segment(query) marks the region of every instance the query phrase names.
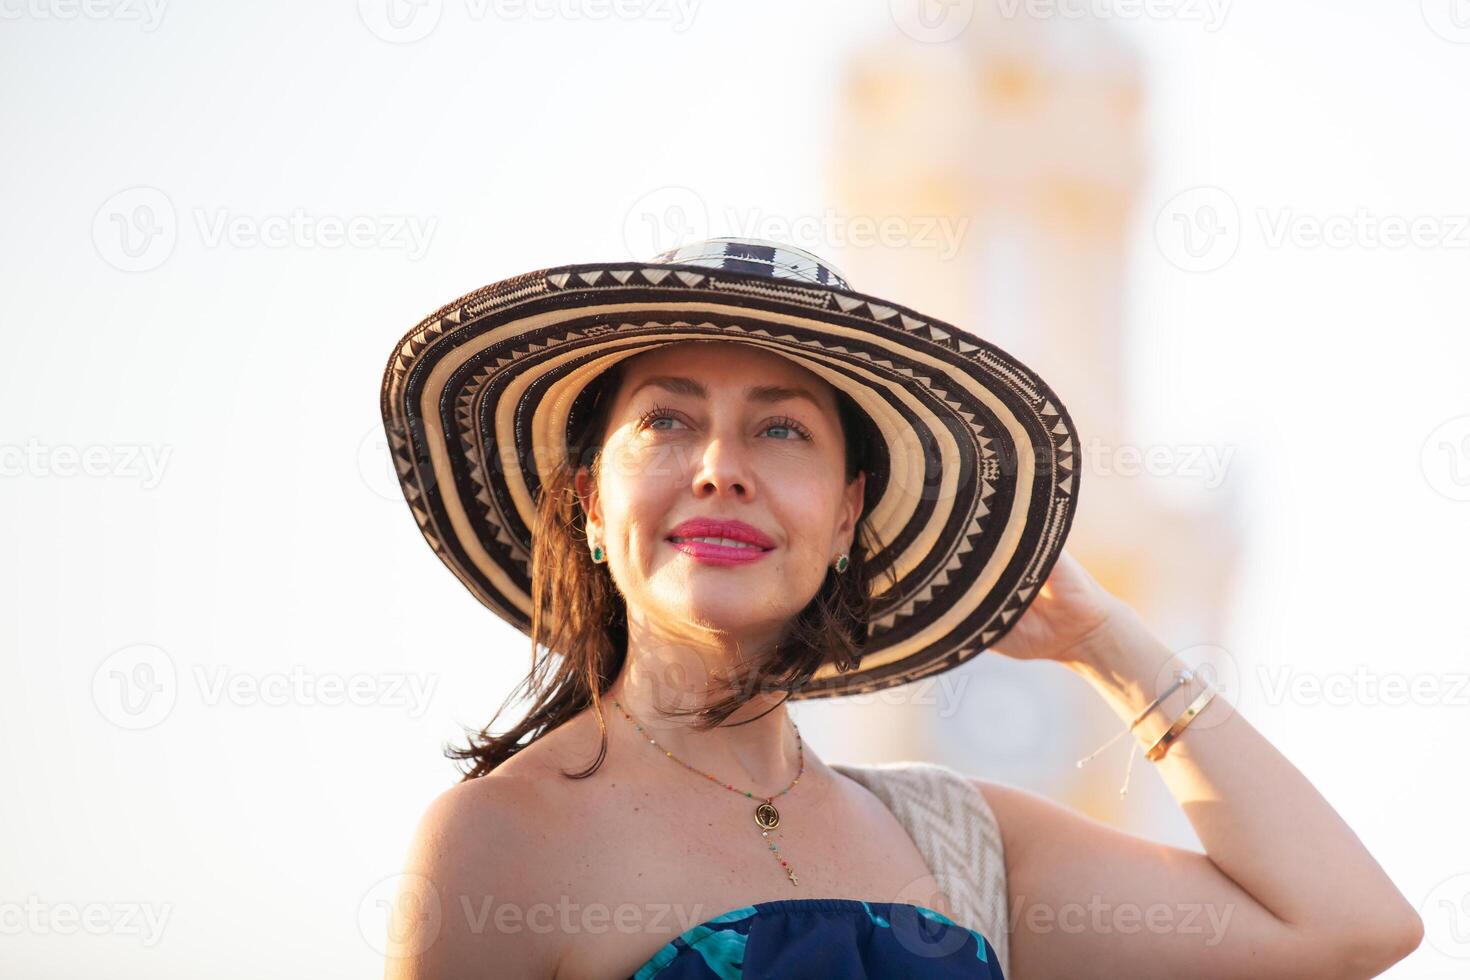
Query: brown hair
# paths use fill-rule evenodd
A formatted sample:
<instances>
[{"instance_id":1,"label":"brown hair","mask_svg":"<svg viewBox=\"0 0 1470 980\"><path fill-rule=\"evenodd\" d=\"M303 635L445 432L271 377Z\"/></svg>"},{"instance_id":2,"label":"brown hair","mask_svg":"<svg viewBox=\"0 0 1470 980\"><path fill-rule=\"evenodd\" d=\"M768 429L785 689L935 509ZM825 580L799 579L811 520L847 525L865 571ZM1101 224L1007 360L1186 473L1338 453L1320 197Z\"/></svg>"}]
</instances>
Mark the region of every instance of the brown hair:
<instances>
[{"instance_id":1,"label":"brown hair","mask_svg":"<svg viewBox=\"0 0 1470 980\"><path fill-rule=\"evenodd\" d=\"M625 359L590 383L575 401L568 425L569 460L556 462L544 476L538 496L532 553L532 669L482 730L468 733L469 745L446 748L448 758L467 763L462 782L486 775L514 754L592 705L602 732L599 752L589 767L569 778L592 776L605 758L608 744L601 697L623 668L628 635L625 604L605 564L594 563L586 546L585 516L575 490L575 476L580 466L588 466L595 481L600 473L608 412L628 363ZM871 556L876 550L866 520L879 488L873 477L875 433L867 417L846 394L834 389L844 438L845 478L849 484L863 470L869 474L847 568L841 575L830 569L816 595L786 628L775 654L767 662L736 676L728 695L700 708L664 712L668 716L697 716L696 730L713 729L756 695L773 690L799 690L824 663L834 663L841 672L855 669L860 662L870 611ZM504 733L492 734L491 726L524 689L535 699L524 719ZM553 677L546 677L555 658L559 662Z\"/></svg>"}]
</instances>

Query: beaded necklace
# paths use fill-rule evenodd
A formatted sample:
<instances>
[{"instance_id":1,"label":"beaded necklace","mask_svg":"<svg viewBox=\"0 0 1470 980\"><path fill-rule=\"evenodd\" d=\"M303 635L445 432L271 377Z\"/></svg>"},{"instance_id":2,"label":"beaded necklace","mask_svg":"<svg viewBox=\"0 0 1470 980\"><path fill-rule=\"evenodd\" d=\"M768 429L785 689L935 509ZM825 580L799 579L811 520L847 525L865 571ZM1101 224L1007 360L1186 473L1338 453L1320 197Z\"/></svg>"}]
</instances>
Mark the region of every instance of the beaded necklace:
<instances>
[{"instance_id":1,"label":"beaded necklace","mask_svg":"<svg viewBox=\"0 0 1470 980\"><path fill-rule=\"evenodd\" d=\"M799 766L797 775L786 788L769 797L757 797L753 792L736 789L733 785L723 782L713 775L689 765L661 747L627 711L618 701L614 700L614 704L631 723L667 756L691 771L703 776L731 791L762 802L755 808L754 817L763 837L768 839L769 848L784 869L793 886L798 884L797 875L785 859L780 856L778 845L773 841L769 841L770 831L778 827L780 815L773 803L774 799L790 791L796 784L804 771L804 752L799 729L793 720L792 725L795 732L798 750Z\"/></svg>"}]
</instances>

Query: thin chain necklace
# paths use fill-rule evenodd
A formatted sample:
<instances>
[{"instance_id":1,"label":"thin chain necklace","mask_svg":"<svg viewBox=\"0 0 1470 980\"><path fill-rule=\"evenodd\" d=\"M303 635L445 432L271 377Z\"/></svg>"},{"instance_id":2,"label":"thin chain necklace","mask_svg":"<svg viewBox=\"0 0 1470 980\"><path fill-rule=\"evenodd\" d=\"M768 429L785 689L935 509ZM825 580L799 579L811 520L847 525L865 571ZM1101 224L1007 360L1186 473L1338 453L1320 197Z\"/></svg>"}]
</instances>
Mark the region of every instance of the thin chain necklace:
<instances>
[{"instance_id":1,"label":"thin chain necklace","mask_svg":"<svg viewBox=\"0 0 1470 980\"><path fill-rule=\"evenodd\" d=\"M798 884L797 874L781 856L778 845L773 841L769 841L770 831L778 827L780 815L773 803L774 799L790 791L796 784L804 771L804 752L799 729L793 720L792 725L795 732L798 750L799 766L797 775L786 788L769 797L759 797L749 791L740 790L709 773L691 766L661 747L627 711L618 701L614 700L614 704L629 721L633 723L639 732L648 737L648 741L669 757L691 771L703 776L731 791L762 802L755 808L754 817L763 837L768 839L769 849L785 870L793 886Z\"/></svg>"}]
</instances>

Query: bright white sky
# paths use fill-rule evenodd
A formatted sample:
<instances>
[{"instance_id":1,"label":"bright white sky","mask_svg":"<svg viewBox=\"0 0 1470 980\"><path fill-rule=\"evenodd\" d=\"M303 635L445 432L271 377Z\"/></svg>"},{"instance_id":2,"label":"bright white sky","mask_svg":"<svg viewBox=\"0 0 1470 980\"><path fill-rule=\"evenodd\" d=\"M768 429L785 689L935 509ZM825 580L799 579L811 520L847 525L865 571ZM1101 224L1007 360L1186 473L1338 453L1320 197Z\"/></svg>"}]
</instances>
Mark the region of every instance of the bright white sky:
<instances>
[{"instance_id":1,"label":"bright white sky","mask_svg":"<svg viewBox=\"0 0 1470 980\"><path fill-rule=\"evenodd\" d=\"M0 972L19 976L214 977L377 975L376 904L424 804L451 778L437 751L462 723L483 723L527 666L526 642L471 601L423 544L378 453L377 385L391 342L437 304L498 277L562 262L629 256L634 204L670 184L697 188L709 208L812 214L827 205L823 172L837 67L856 43L894 32L887 2L701 4L686 25L672 0L641 21L473 17L471 0L444 0L435 31L399 45L375 3L220 5L146 7L98 0L99 18L78 17L63 0L0 0L6 84L0 312L7 354L0 366L0 511L14 560L0 569L12 630L0 650L0 910ZM1358 3L1225 6L1216 30L1180 15L1118 24L1148 65L1153 156L1129 291L1138 432L1146 439L1233 443L1250 502L1248 565L1231 643L1297 676L1417 682L1421 704L1393 704L1380 686L1336 704L1260 697L1247 712L1335 804L1425 916L1431 939L1391 977L1459 977L1470 957L1470 865L1463 752L1470 739L1470 647L1463 628L1470 526L1470 334L1467 317L1470 32L1440 3ZM1234 258L1205 272L1183 272L1154 242L1155 217L1176 193L1208 184L1238 211ZM282 248L214 237L221 221L253 228L299 209L308 225L365 215L371 246L330 248L298 237ZM1422 217L1433 243L1381 248L1354 228L1349 247L1313 246L1299 235L1361 209L1360 228ZM250 693L261 680L291 682L294 674L376 685L378 704L330 706L297 691L275 706ZM170 684L172 709L139 732L97 675L105 660L139 683ZM124 214L170 227L176 240L129 256L114 221ZM19 923L36 904L59 915L96 904L102 934ZM65 460L29 452L95 449L106 475L64 476ZM163 920L160 939L127 911L130 903ZM1285 216L1298 238L1275 238Z\"/></svg>"}]
</instances>

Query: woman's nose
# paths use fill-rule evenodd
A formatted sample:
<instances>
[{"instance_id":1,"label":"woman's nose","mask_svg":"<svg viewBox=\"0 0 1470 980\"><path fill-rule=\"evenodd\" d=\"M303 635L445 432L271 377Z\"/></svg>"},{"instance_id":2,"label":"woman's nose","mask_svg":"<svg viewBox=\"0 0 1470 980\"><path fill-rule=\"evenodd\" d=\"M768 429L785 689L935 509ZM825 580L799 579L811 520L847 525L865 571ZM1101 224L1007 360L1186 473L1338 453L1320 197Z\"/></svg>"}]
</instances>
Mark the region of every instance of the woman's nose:
<instances>
[{"instance_id":1,"label":"woman's nose","mask_svg":"<svg viewBox=\"0 0 1470 980\"><path fill-rule=\"evenodd\" d=\"M749 455L739 441L739 436L718 435L705 443L694 474L694 486L697 494L728 493L748 497L754 485L749 470Z\"/></svg>"}]
</instances>

